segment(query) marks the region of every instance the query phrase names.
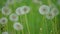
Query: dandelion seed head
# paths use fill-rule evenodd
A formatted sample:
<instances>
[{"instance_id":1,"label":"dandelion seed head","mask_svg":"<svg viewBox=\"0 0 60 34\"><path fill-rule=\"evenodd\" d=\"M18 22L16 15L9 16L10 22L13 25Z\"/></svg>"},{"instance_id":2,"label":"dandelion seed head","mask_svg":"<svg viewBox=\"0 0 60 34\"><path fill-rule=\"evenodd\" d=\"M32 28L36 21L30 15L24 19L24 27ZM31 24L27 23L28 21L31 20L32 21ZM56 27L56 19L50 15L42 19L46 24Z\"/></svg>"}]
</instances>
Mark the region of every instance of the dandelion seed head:
<instances>
[{"instance_id":1,"label":"dandelion seed head","mask_svg":"<svg viewBox=\"0 0 60 34\"><path fill-rule=\"evenodd\" d=\"M52 14L56 16L59 14L59 10L57 8L53 8L51 11Z\"/></svg>"},{"instance_id":2,"label":"dandelion seed head","mask_svg":"<svg viewBox=\"0 0 60 34\"><path fill-rule=\"evenodd\" d=\"M22 6L21 9L21 11L25 12L23 13L28 13L30 11L30 7L26 6Z\"/></svg>"},{"instance_id":3,"label":"dandelion seed head","mask_svg":"<svg viewBox=\"0 0 60 34\"><path fill-rule=\"evenodd\" d=\"M11 11L11 9L7 7L3 7L2 10L2 14L6 15L10 15Z\"/></svg>"},{"instance_id":4,"label":"dandelion seed head","mask_svg":"<svg viewBox=\"0 0 60 34\"><path fill-rule=\"evenodd\" d=\"M55 16L51 13L50 13L46 15L46 18L49 19L53 19L54 17Z\"/></svg>"},{"instance_id":5,"label":"dandelion seed head","mask_svg":"<svg viewBox=\"0 0 60 34\"><path fill-rule=\"evenodd\" d=\"M45 15L49 13L50 11L50 7L46 5L42 5L41 7L40 5L39 12L40 14Z\"/></svg>"},{"instance_id":6,"label":"dandelion seed head","mask_svg":"<svg viewBox=\"0 0 60 34\"><path fill-rule=\"evenodd\" d=\"M17 15L13 13L13 14L10 15L9 18L11 21L18 21L18 15Z\"/></svg>"},{"instance_id":7,"label":"dandelion seed head","mask_svg":"<svg viewBox=\"0 0 60 34\"><path fill-rule=\"evenodd\" d=\"M22 11L21 12L21 7L20 7L16 9L16 13L17 15L21 15L25 13Z\"/></svg>"},{"instance_id":8,"label":"dandelion seed head","mask_svg":"<svg viewBox=\"0 0 60 34\"><path fill-rule=\"evenodd\" d=\"M22 24L21 24L18 22L16 22L16 24L15 22L13 26L15 30L22 30L23 28Z\"/></svg>"}]
</instances>

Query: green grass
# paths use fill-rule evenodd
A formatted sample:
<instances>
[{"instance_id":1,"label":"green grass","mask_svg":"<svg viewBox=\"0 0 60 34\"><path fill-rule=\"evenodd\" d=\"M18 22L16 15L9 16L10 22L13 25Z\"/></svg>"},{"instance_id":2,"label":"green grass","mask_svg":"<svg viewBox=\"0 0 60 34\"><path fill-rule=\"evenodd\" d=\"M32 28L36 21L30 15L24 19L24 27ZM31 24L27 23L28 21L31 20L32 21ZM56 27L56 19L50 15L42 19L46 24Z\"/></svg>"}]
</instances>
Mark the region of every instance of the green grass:
<instances>
[{"instance_id":1,"label":"green grass","mask_svg":"<svg viewBox=\"0 0 60 34\"><path fill-rule=\"evenodd\" d=\"M9 16L5 16L6 17L7 17L9 21L8 22L8 23L5 28L6 28L6 31L11 32L13 32L13 34L60 34L60 22L59 24L60 20L60 14L57 16L52 20L48 20L45 18L46 17L40 14L39 13L38 8L41 6L38 4L36 4L31 1L33 0L23 0L23 2L19 3L15 3L15 4L8 6L12 9L12 13L15 13L16 8L18 8L18 7L26 5L31 7L32 9L31 8L30 13L23 15L19 16L19 22L21 22L23 24L24 28L22 31L17 31L13 29L13 22L9 20ZM6 1L2 0L0 0L0 9L4 6L4 5ZM56 0L51 0L51 2L55 4L58 8L59 10L60 8L60 6L58 4L57 6ZM50 4L47 2L50 0L42 0L44 4L48 4L46 5ZM0 11L0 18L4 16L3 14L2 16L1 9ZM39 29L42 28L42 31ZM1 30L0 29L0 34L1 34ZM0 27L1 29L1 24ZM52 33L51 31L52 29Z\"/></svg>"}]
</instances>

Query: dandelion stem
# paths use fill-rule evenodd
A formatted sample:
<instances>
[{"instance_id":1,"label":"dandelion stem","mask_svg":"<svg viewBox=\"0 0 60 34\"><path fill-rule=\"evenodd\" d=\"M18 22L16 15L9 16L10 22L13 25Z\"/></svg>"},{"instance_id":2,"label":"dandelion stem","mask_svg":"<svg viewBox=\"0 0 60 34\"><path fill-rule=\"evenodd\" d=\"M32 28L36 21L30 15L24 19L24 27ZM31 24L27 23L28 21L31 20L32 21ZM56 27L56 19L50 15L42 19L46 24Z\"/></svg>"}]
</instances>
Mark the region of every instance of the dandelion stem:
<instances>
[{"instance_id":1,"label":"dandelion stem","mask_svg":"<svg viewBox=\"0 0 60 34\"><path fill-rule=\"evenodd\" d=\"M27 15L25 15L26 23L27 28L29 33L30 34L28 22L27 17Z\"/></svg>"},{"instance_id":2,"label":"dandelion stem","mask_svg":"<svg viewBox=\"0 0 60 34\"><path fill-rule=\"evenodd\" d=\"M55 16L55 26L56 34L58 34L57 31L57 20L56 22L57 18Z\"/></svg>"},{"instance_id":3,"label":"dandelion stem","mask_svg":"<svg viewBox=\"0 0 60 34\"><path fill-rule=\"evenodd\" d=\"M21 17L20 15L20 22L22 22ZM24 34L23 30L22 29L22 34Z\"/></svg>"}]
</instances>

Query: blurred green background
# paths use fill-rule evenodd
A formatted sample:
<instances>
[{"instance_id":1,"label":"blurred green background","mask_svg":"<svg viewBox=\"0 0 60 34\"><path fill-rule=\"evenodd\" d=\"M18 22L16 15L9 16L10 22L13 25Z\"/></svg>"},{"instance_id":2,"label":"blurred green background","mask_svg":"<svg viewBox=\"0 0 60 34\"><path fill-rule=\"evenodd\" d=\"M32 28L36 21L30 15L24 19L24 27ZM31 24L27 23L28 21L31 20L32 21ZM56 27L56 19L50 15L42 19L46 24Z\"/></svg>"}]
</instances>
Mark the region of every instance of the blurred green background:
<instances>
[{"instance_id":1,"label":"blurred green background","mask_svg":"<svg viewBox=\"0 0 60 34\"><path fill-rule=\"evenodd\" d=\"M6 30L4 31L12 32L12 34L60 34L60 14L57 16L52 20L48 20L44 17L46 16L41 15L38 10L40 6L40 4L36 4L31 1L33 0L24 0L20 3L14 3L13 5L9 5L9 6L12 10L12 13L15 13L16 8L20 7L21 6L27 5L27 6L31 7L31 9L29 13L24 15L19 16L19 22L23 24L24 29L21 31L17 31L13 29L13 23L15 23L9 20L9 16L6 16L1 13L1 10L2 8L5 4L7 0L0 0L0 18L4 17L8 18L8 22L4 29ZM57 0L40 0L44 3L43 4L49 5L48 1L49 3L50 1L56 5L60 12L60 5L57 4ZM1 34L2 30L1 32L1 28L2 26L0 24L0 34Z\"/></svg>"}]
</instances>

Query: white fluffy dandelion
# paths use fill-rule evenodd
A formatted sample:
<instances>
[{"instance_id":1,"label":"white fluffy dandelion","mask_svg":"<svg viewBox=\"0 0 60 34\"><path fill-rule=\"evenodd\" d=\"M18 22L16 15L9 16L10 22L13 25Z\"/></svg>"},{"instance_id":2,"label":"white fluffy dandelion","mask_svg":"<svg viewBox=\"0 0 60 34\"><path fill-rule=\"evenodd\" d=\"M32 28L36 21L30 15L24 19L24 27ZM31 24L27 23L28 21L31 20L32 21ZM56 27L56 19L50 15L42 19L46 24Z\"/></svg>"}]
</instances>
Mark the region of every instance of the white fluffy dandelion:
<instances>
[{"instance_id":1,"label":"white fluffy dandelion","mask_svg":"<svg viewBox=\"0 0 60 34\"><path fill-rule=\"evenodd\" d=\"M8 32L2 32L2 34L8 34Z\"/></svg>"},{"instance_id":2,"label":"white fluffy dandelion","mask_svg":"<svg viewBox=\"0 0 60 34\"><path fill-rule=\"evenodd\" d=\"M21 12L21 7L20 7L16 9L16 13L17 15L21 15L25 13L22 11Z\"/></svg>"},{"instance_id":3,"label":"white fluffy dandelion","mask_svg":"<svg viewBox=\"0 0 60 34\"><path fill-rule=\"evenodd\" d=\"M57 8L53 8L51 11L52 14L56 16L59 14L59 10Z\"/></svg>"},{"instance_id":4,"label":"white fluffy dandelion","mask_svg":"<svg viewBox=\"0 0 60 34\"><path fill-rule=\"evenodd\" d=\"M10 15L9 18L11 21L18 21L18 15L17 15L13 13L13 14Z\"/></svg>"},{"instance_id":5,"label":"white fluffy dandelion","mask_svg":"<svg viewBox=\"0 0 60 34\"><path fill-rule=\"evenodd\" d=\"M2 10L2 14L7 15L9 15L11 13L11 9L8 7L3 7Z\"/></svg>"},{"instance_id":6,"label":"white fluffy dandelion","mask_svg":"<svg viewBox=\"0 0 60 34\"><path fill-rule=\"evenodd\" d=\"M39 9L39 13L43 15L45 15L49 13L50 9L50 7L46 5L41 5Z\"/></svg>"},{"instance_id":7,"label":"white fluffy dandelion","mask_svg":"<svg viewBox=\"0 0 60 34\"><path fill-rule=\"evenodd\" d=\"M17 30L22 30L23 28L22 24L21 24L18 22L17 22L13 24L14 29Z\"/></svg>"},{"instance_id":8,"label":"white fluffy dandelion","mask_svg":"<svg viewBox=\"0 0 60 34\"><path fill-rule=\"evenodd\" d=\"M28 6L23 6L21 7L21 11L23 11L25 13L29 13L30 9L30 7Z\"/></svg>"},{"instance_id":9,"label":"white fluffy dandelion","mask_svg":"<svg viewBox=\"0 0 60 34\"><path fill-rule=\"evenodd\" d=\"M30 7L26 6L21 6L23 7L18 7L16 10L16 14L18 15L22 15L28 13L29 13L30 9Z\"/></svg>"},{"instance_id":10,"label":"white fluffy dandelion","mask_svg":"<svg viewBox=\"0 0 60 34\"><path fill-rule=\"evenodd\" d=\"M49 19L53 19L54 18L54 14L52 13L50 13L46 15L46 18Z\"/></svg>"},{"instance_id":11,"label":"white fluffy dandelion","mask_svg":"<svg viewBox=\"0 0 60 34\"><path fill-rule=\"evenodd\" d=\"M7 24L8 20L8 19L4 17L0 19L0 24Z\"/></svg>"}]
</instances>

